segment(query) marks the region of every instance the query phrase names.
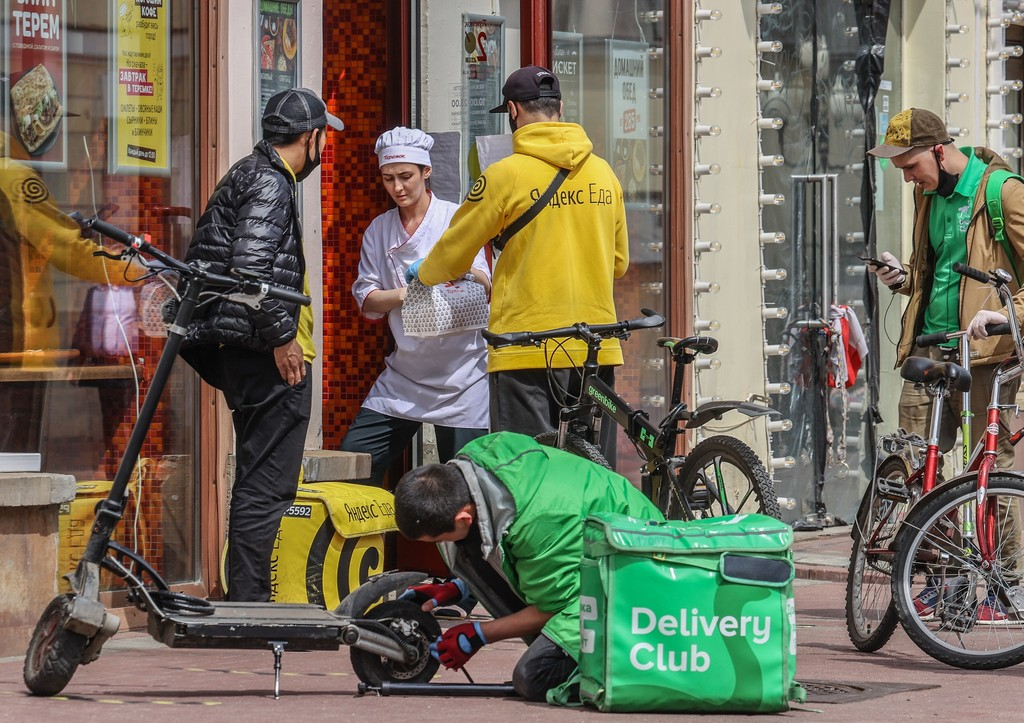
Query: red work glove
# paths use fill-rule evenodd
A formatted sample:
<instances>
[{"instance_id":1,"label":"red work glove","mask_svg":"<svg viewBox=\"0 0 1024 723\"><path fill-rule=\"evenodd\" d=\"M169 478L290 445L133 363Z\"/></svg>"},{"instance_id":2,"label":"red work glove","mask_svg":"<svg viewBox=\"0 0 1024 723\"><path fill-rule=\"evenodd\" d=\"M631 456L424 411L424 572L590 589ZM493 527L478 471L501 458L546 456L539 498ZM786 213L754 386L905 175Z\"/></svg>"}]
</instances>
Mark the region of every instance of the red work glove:
<instances>
[{"instance_id":1,"label":"red work glove","mask_svg":"<svg viewBox=\"0 0 1024 723\"><path fill-rule=\"evenodd\" d=\"M468 595L468 588L462 580L455 578L445 583L411 586L398 598L402 600L409 600L420 605L432 600L435 608L460 602Z\"/></svg>"},{"instance_id":2,"label":"red work glove","mask_svg":"<svg viewBox=\"0 0 1024 723\"><path fill-rule=\"evenodd\" d=\"M479 623L464 623L453 627L444 632L436 644L437 655L440 662L448 669L457 670L461 669L471 657L487 643L482 633Z\"/></svg>"}]
</instances>

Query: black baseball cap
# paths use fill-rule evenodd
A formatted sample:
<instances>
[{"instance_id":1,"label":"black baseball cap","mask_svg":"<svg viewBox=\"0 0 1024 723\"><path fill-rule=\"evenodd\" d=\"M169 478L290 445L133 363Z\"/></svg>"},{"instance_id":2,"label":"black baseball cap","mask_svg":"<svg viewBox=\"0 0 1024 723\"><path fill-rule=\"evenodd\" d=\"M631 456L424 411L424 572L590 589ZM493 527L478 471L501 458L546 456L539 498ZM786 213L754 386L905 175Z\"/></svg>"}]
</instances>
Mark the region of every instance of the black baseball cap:
<instances>
[{"instance_id":1,"label":"black baseball cap","mask_svg":"<svg viewBox=\"0 0 1024 723\"><path fill-rule=\"evenodd\" d=\"M293 88L278 93L270 98L263 113L262 122L262 130L288 134L295 134L328 126L338 130L344 130L344 124L339 118L327 112L326 104L315 92L307 88Z\"/></svg>"},{"instance_id":2,"label":"black baseball cap","mask_svg":"<svg viewBox=\"0 0 1024 723\"><path fill-rule=\"evenodd\" d=\"M510 74L502 88L503 100L502 104L490 110L489 113L506 113L508 101L520 102L542 98L551 98L562 99L558 79L550 70L537 66L531 65L519 69Z\"/></svg>"}]
</instances>

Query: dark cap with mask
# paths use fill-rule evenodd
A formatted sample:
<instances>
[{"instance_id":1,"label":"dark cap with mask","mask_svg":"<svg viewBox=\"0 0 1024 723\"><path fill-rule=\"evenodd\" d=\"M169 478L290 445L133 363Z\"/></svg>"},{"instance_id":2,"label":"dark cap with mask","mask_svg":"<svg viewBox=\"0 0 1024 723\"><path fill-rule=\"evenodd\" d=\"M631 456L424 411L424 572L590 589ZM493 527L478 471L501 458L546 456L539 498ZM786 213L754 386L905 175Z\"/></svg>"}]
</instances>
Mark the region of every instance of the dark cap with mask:
<instances>
[{"instance_id":1,"label":"dark cap with mask","mask_svg":"<svg viewBox=\"0 0 1024 723\"><path fill-rule=\"evenodd\" d=\"M339 118L327 112L326 103L313 91L306 88L294 88L277 93L268 100L262 119L262 130L289 135L322 128L329 126L337 130L344 130L344 124Z\"/></svg>"},{"instance_id":2,"label":"dark cap with mask","mask_svg":"<svg viewBox=\"0 0 1024 723\"><path fill-rule=\"evenodd\" d=\"M883 143L871 149L866 153L879 158L894 158L915 148L932 146L951 143L952 141L945 123L940 117L929 110L909 108L892 117L886 131Z\"/></svg>"},{"instance_id":3,"label":"dark cap with mask","mask_svg":"<svg viewBox=\"0 0 1024 723\"><path fill-rule=\"evenodd\" d=\"M490 110L489 113L504 113L508 112L507 102L520 102L544 98L550 98L561 99L559 83L557 78L550 70L537 66L530 65L519 69L510 74L502 88L503 100L502 104Z\"/></svg>"}]
</instances>

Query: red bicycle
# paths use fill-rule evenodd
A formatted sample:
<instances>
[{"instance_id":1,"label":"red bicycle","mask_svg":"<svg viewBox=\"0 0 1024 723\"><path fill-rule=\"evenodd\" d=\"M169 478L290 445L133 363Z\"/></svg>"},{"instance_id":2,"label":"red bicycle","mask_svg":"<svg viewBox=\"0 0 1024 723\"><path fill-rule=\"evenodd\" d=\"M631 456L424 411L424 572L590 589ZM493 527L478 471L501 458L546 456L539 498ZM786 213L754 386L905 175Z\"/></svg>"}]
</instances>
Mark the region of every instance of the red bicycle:
<instances>
[{"instance_id":1,"label":"red bicycle","mask_svg":"<svg viewBox=\"0 0 1024 723\"><path fill-rule=\"evenodd\" d=\"M930 655L935 648L934 635L944 636L941 612L954 603L948 592L940 594L946 584L940 572L903 587L904 568L894 575L906 527L921 529L917 511L947 504L949 490L968 487L976 493L984 467L984 484L1004 478L1005 470L996 471L996 442L999 434L1000 388L1022 374L1018 359L1009 360L994 378L987 433L971 452L970 355L966 330L947 334L926 335L914 340L919 348L957 340L963 365L911 357L901 368L901 377L922 386L933 399L928 440L904 431L879 438L876 471L863 499L852 531L853 545L847 582L846 613L848 633L855 647L868 653L879 649L887 642L901 619L915 631L910 636ZM939 432L943 405L951 393L962 393L961 432L965 473L943 484L939 473ZM983 624L1006 621L1015 616L1018 606L1014 603L1016 579L1006 574L999 581L991 580L980 597L975 590L974 620ZM963 667L989 667L987 656L1005 659L998 645L961 640L958 644L940 646L946 662ZM987 274L964 266L959 273L995 286L1004 303L1009 302L1008 275L1000 270ZM1020 334L1010 302L1011 323L989 326L989 334L1012 334L1019 352ZM1004 548L994 556L1015 568L1018 555ZM933 624L934 633L925 633L923 627L933 623L938 601L940 624ZM1020 527L1009 518L998 525L1009 532ZM916 539L905 544L920 548L922 537L908 533ZM1010 443L1017 444L1024 431L1009 435ZM914 618L924 611L925 624ZM963 648L977 650L965 657ZM904 597L902 615L899 597Z\"/></svg>"},{"instance_id":2,"label":"red bicycle","mask_svg":"<svg viewBox=\"0 0 1024 723\"><path fill-rule=\"evenodd\" d=\"M954 266L955 270L973 280L993 286L1004 304L1016 354L997 367L992 383L984 436L963 473L939 484L915 504L907 514L896 537L891 579L893 599L901 625L918 647L937 660L960 668L987 670L1010 666L1024 661L1024 593L1020 585L1022 562L1020 506L1024 496L1024 473L998 467L997 442L1001 431L1000 412L1017 406L1000 403L1001 389L1024 373L1024 350L1009 285L1012 277L1000 268L988 273L971 268ZM939 452L929 444L925 462L925 476L934 479ZM1022 430L1010 435L1010 442L1015 445L1024 435ZM937 434L937 420L933 417L930 436Z\"/></svg>"}]
</instances>

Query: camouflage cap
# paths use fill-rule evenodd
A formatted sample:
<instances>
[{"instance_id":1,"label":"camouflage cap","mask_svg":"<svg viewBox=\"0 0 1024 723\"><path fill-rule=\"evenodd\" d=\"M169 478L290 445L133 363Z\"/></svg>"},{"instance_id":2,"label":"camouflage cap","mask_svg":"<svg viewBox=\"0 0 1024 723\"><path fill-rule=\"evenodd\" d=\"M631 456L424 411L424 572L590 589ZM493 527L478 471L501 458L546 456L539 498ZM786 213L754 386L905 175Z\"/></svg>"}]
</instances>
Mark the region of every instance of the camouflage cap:
<instances>
[{"instance_id":1,"label":"camouflage cap","mask_svg":"<svg viewBox=\"0 0 1024 723\"><path fill-rule=\"evenodd\" d=\"M952 142L945 122L938 116L930 111L922 109L910 108L899 113L890 120L883 143L869 150L868 154L881 158L894 158L914 148L932 146Z\"/></svg>"}]
</instances>

